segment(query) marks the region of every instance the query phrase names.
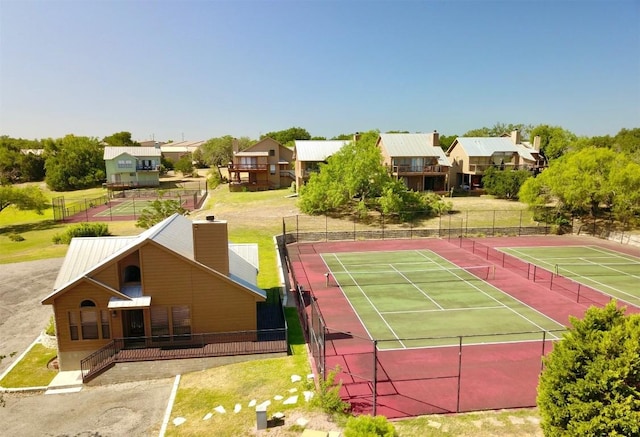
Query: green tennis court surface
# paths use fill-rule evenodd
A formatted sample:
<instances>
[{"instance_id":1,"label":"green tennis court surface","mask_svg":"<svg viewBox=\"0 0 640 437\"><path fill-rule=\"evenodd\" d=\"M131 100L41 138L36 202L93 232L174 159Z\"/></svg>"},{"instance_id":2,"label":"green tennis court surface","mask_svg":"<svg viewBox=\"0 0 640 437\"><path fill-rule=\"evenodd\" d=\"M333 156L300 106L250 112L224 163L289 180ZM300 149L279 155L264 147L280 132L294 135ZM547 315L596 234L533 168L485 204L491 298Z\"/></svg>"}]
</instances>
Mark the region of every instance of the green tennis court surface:
<instances>
[{"instance_id":1,"label":"green tennis court surface","mask_svg":"<svg viewBox=\"0 0 640 437\"><path fill-rule=\"evenodd\" d=\"M429 250L344 253L322 254L323 259L330 272L329 281L338 284L372 338L380 340L392 340L377 344L382 349L425 347L458 344L458 336L471 336L463 339L464 344L510 342L516 341L541 340L541 331L552 331L565 328L546 316L497 289L486 281L494 277L495 271L492 266L479 266L462 269Z\"/></svg>"},{"instance_id":2,"label":"green tennis court surface","mask_svg":"<svg viewBox=\"0 0 640 437\"><path fill-rule=\"evenodd\" d=\"M503 251L533 264L544 268L554 273L600 291L608 295L640 307L640 258L598 247L588 246L571 246L553 247L533 247L499 248Z\"/></svg>"}]
</instances>

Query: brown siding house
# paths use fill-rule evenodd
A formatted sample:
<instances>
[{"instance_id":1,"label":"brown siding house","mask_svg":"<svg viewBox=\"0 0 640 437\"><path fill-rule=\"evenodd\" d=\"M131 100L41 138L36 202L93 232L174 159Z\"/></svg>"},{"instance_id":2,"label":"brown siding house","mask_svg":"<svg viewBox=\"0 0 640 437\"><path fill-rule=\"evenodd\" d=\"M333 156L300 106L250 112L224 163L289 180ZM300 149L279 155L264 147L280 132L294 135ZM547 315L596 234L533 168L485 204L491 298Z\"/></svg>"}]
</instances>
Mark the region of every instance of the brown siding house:
<instances>
[{"instance_id":1,"label":"brown siding house","mask_svg":"<svg viewBox=\"0 0 640 437\"><path fill-rule=\"evenodd\" d=\"M266 293L256 286L257 261L244 258L233 250L227 239L227 223L213 219L195 222L176 214L135 237L73 238L51 294L42 300L43 304L52 305L56 324L60 370L80 370L80 361L117 338L133 339L144 338L152 343L199 334L239 331L255 331L257 327L257 304L266 300Z\"/></svg>"},{"instance_id":2,"label":"brown siding house","mask_svg":"<svg viewBox=\"0 0 640 437\"><path fill-rule=\"evenodd\" d=\"M236 150L236 143L234 143L233 161L228 164L229 180L229 187L231 191L255 191L288 187L294 180L294 171L290 168L293 156L293 150L283 146L278 142L270 138L265 138L252 146L242 151Z\"/></svg>"}]
</instances>

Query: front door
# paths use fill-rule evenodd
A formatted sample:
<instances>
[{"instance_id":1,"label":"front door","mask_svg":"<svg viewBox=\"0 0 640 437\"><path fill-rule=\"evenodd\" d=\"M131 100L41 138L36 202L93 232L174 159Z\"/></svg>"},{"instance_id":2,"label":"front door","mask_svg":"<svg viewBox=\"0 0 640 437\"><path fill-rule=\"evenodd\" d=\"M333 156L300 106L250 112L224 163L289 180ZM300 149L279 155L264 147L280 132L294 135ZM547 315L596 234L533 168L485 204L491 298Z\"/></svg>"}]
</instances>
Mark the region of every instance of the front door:
<instances>
[{"instance_id":1,"label":"front door","mask_svg":"<svg viewBox=\"0 0 640 437\"><path fill-rule=\"evenodd\" d=\"M144 313L142 309L137 309L135 310L129 310L123 311L124 335L125 338L138 337L142 337L145 335L144 322Z\"/></svg>"}]
</instances>

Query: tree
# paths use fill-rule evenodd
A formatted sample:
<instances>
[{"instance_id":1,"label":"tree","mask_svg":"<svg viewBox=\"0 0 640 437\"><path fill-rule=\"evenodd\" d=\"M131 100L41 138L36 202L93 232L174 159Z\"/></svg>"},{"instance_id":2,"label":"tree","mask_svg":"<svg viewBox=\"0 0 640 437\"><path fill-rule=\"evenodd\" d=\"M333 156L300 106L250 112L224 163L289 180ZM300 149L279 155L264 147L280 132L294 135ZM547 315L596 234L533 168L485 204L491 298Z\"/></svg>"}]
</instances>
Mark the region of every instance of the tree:
<instances>
[{"instance_id":1,"label":"tree","mask_svg":"<svg viewBox=\"0 0 640 437\"><path fill-rule=\"evenodd\" d=\"M110 146L118 147L122 147L141 146L137 141L132 140L130 132L122 131L103 138L103 142Z\"/></svg>"},{"instance_id":2,"label":"tree","mask_svg":"<svg viewBox=\"0 0 640 437\"><path fill-rule=\"evenodd\" d=\"M569 131L559 126L539 125L530 130L530 139L539 136L540 138L540 149L543 155L550 161L559 158L572 148L573 144L577 139L576 135Z\"/></svg>"},{"instance_id":3,"label":"tree","mask_svg":"<svg viewBox=\"0 0 640 437\"><path fill-rule=\"evenodd\" d=\"M38 154L24 152L25 150L42 149L42 144L38 141L12 138L7 136L0 136L0 184L14 183L34 181L38 181L44 179L44 158Z\"/></svg>"},{"instance_id":4,"label":"tree","mask_svg":"<svg viewBox=\"0 0 640 437\"><path fill-rule=\"evenodd\" d=\"M183 156L175 163L174 167L175 171L181 172L184 176L188 176L192 175L194 171L194 167L192 159L191 154L188 154Z\"/></svg>"},{"instance_id":5,"label":"tree","mask_svg":"<svg viewBox=\"0 0 640 437\"><path fill-rule=\"evenodd\" d=\"M618 220L629 223L634 217L640 217L640 164L630 161L628 155L605 148L599 148L591 146L567 154L556 160L535 179L527 179L520 190L520 200L535 208L554 203L558 211L570 213L575 216L586 216L597 217L603 209L610 209Z\"/></svg>"},{"instance_id":6,"label":"tree","mask_svg":"<svg viewBox=\"0 0 640 437\"><path fill-rule=\"evenodd\" d=\"M545 368L539 380L537 403L540 410L542 430L546 436L594 436L613 435L628 436L640 434L640 358L639 354L640 334L640 315L624 316L624 309L618 308L613 300L604 308L590 307L582 320L571 317L571 327L560 342L555 344L553 350L544 360Z\"/></svg>"},{"instance_id":7,"label":"tree","mask_svg":"<svg viewBox=\"0 0 640 437\"><path fill-rule=\"evenodd\" d=\"M235 138L230 135L224 135L226 136L213 138L210 139L200 146L199 151L199 156L194 155L194 159L198 160L205 166L225 166L232 161L233 155L233 146L235 141L239 150L244 150L256 142L247 137Z\"/></svg>"},{"instance_id":8,"label":"tree","mask_svg":"<svg viewBox=\"0 0 640 437\"><path fill-rule=\"evenodd\" d=\"M364 202L381 194L383 182L389 182L390 178L387 171L382 164L382 159L380 151L375 145L379 134L376 130L361 134L360 141L348 143L332 156L328 158L327 164L320 164L320 171L311 175L309 182L305 186L301 187L299 205L304 212L311 214L323 214L328 212L346 210L355 197Z\"/></svg>"},{"instance_id":9,"label":"tree","mask_svg":"<svg viewBox=\"0 0 640 437\"><path fill-rule=\"evenodd\" d=\"M519 130L523 138L533 138L532 134L530 134L532 127L531 125L519 124L506 124L498 122L492 128L486 127L477 129L473 129L465 133L462 137L498 137L504 134L507 134L515 130Z\"/></svg>"},{"instance_id":10,"label":"tree","mask_svg":"<svg viewBox=\"0 0 640 437\"><path fill-rule=\"evenodd\" d=\"M188 210L184 209L177 200L167 199L169 200L155 200L147 207L143 209L136 223L136 227L147 229L176 213L183 215L188 215Z\"/></svg>"},{"instance_id":11,"label":"tree","mask_svg":"<svg viewBox=\"0 0 640 437\"><path fill-rule=\"evenodd\" d=\"M33 186L22 188L15 187L8 185L0 186L0 212L12 205L21 210L35 210L39 215L48 205L48 200L40 189L39 187Z\"/></svg>"},{"instance_id":12,"label":"tree","mask_svg":"<svg viewBox=\"0 0 640 437\"><path fill-rule=\"evenodd\" d=\"M449 136L444 135L440 135L439 138L440 147L445 151L447 150L458 136L454 134Z\"/></svg>"},{"instance_id":13,"label":"tree","mask_svg":"<svg viewBox=\"0 0 640 437\"><path fill-rule=\"evenodd\" d=\"M46 183L53 191L64 191L87 188L97 185L105 180L106 173L103 155L104 149L96 138L79 137L68 135L63 138L55 140L47 140L44 145L47 156L45 163L46 169Z\"/></svg>"},{"instance_id":14,"label":"tree","mask_svg":"<svg viewBox=\"0 0 640 437\"><path fill-rule=\"evenodd\" d=\"M293 147L294 141L297 140L310 140L311 136L307 130L303 128L299 127L292 127L285 130L279 131L269 132L263 135L261 135L260 139L263 139L267 137L271 138L277 141L284 146L289 147Z\"/></svg>"},{"instance_id":15,"label":"tree","mask_svg":"<svg viewBox=\"0 0 640 437\"><path fill-rule=\"evenodd\" d=\"M490 166L484 173L482 181L483 183L483 187L488 193L497 197L509 199L514 198L518 199L518 194L521 187L526 180L532 176L530 172L526 170L501 170Z\"/></svg>"},{"instance_id":16,"label":"tree","mask_svg":"<svg viewBox=\"0 0 640 437\"><path fill-rule=\"evenodd\" d=\"M446 205L439 205L444 201L438 196L429 196L409 190L403 183L392 178L383 164L381 152L377 145L378 131L370 131L362 134L358 141L348 143L328 159L327 165L321 164L319 172L312 175L308 183L300 189L299 206L303 212L310 214L320 214L355 211L363 217L372 209L378 210L386 214L398 213L402 219L406 219L417 213L432 214L446 209Z\"/></svg>"}]
</instances>

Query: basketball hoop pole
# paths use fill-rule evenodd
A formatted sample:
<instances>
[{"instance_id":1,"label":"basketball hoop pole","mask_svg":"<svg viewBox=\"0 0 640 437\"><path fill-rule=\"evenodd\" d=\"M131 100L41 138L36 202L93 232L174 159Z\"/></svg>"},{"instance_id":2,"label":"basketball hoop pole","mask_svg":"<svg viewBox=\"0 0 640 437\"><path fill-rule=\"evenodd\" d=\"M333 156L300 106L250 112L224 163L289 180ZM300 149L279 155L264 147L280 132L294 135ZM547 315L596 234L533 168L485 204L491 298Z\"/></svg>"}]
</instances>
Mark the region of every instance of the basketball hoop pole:
<instances>
[{"instance_id":1,"label":"basketball hoop pole","mask_svg":"<svg viewBox=\"0 0 640 437\"><path fill-rule=\"evenodd\" d=\"M329 277L330 273L328 272L327 272L324 274L325 278L325 287L329 288Z\"/></svg>"}]
</instances>

